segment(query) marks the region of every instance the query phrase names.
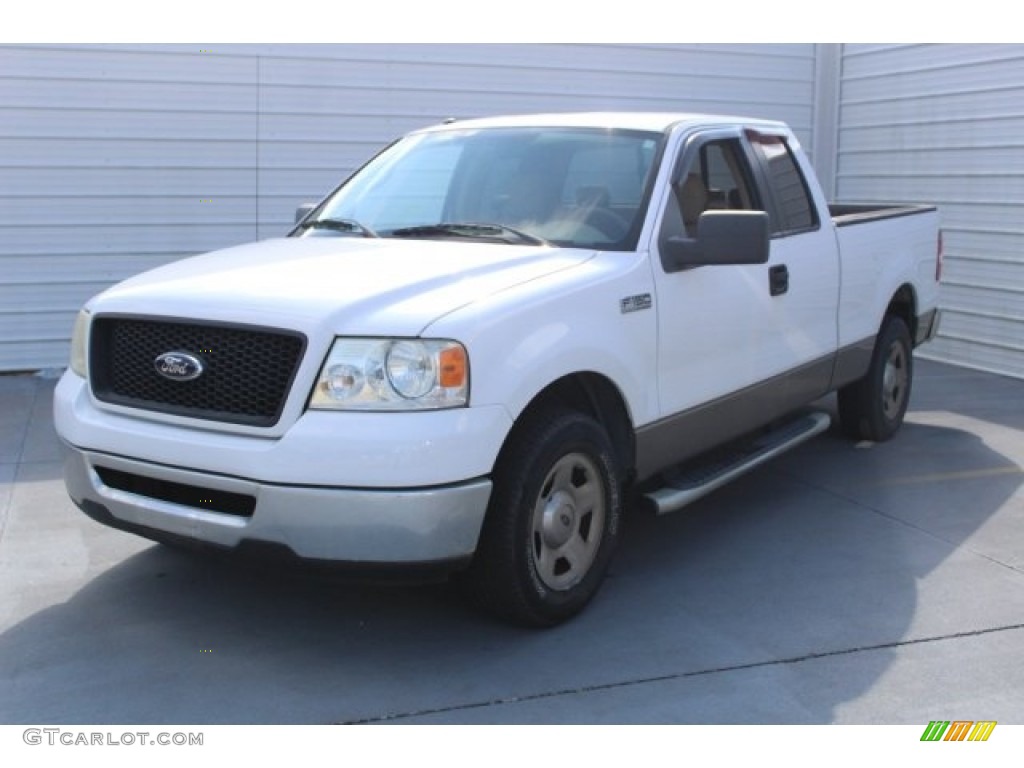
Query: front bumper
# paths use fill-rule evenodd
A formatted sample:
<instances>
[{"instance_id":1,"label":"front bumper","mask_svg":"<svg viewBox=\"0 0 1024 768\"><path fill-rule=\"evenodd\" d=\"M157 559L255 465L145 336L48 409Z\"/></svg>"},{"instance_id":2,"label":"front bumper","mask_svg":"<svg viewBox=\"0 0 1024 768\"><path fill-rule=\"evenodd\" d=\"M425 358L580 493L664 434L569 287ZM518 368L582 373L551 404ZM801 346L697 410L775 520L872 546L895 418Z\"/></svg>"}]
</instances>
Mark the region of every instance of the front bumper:
<instances>
[{"instance_id":1,"label":"front bumper","mask_svg":"<svg viewBox=\"0 0 1024 768\"><path fill-rule=\"evenodd\" d=\"M254 543L282 546L301 559L375 565L424 564L467 559L475 550L491 490L490 480L480 479L439 487L387 490L271 484L139 461L110 454L85 451L66 444L65 481L72 500L90 516L106 524L153 538L181 539L231 549ZM238 499L250 500L248 506Z\"/></svg>"},{"instance_id":2,"label":"front bumper","mask_svg":"<svg viewBox=\"0 0 1024 768\"><path fill-rule=\"evenodd\" d=\"M66 443L92 452L133 458L150 464L183 467L205 474L244 478L270 485L292 486L391 489L447 486L489 475L512 422L506 410L498 405L419 412L375 413L307 410L279 435L218 422L206 422L98 403L91 397L87 382L69 371L59 381L54 394L54 422L57 433Z\"/></svg>"}]
</instances>

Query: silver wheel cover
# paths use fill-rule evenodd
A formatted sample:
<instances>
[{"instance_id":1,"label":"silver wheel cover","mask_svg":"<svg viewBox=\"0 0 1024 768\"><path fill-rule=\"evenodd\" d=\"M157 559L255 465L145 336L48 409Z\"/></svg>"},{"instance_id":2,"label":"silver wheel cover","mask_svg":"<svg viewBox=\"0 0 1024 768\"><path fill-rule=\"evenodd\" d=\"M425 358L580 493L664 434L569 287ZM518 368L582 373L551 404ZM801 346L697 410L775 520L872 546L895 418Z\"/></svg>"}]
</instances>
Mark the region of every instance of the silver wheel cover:
<instances>
[{"instance_id":1,"label":"silver wheel cover","mask_svg":"<svg viewBox=\"0 0 1024 768\"><path fill-rule=\"evenodd\" d=\"M531 533L531 553L537 574L545 586L555 591L566 591L582 581L593 563L600 545L607 512L602 476L597 464L585 454L571 453L558 460L550 470L544 480L534 506Z\"/></svg>"}]
</instances>

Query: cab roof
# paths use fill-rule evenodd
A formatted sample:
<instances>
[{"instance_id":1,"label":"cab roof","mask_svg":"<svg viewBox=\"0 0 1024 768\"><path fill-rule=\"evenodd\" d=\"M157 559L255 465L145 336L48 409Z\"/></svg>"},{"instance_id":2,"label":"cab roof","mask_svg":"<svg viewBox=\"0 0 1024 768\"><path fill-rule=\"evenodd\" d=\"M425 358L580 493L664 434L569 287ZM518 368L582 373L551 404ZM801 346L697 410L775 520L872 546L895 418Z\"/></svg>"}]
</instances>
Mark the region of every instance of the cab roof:
<instances>
[{"instance_id":1,"label":"cab roof","mask_svg":"<svg viewBox=\"0 0 1024 768\"><path fill-rule=\"evenodd\" d=\"M450 121L422 129L428 132L472 128L527 127L602 128L641 130L659 132L666 132L677 126L696 127L731 126L735 125L786 130L783 122L748 117L715 115L693 113L636 112L608 112L554 113L514 115Z\"/></svg>"}]
</instances>

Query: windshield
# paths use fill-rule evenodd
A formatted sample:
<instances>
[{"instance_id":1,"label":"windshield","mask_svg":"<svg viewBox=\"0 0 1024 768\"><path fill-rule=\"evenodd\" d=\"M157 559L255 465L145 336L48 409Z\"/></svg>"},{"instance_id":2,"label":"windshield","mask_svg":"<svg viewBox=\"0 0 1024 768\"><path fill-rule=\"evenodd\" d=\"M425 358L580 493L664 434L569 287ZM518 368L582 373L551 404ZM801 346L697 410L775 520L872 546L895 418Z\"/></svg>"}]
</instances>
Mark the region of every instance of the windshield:
<instances>
[{"instance_id":1,"label":"windshield","mask_svg":"<svg viewBox=\"0 0 1024 768\"><path fill-rule=\"evenodd\" d=\"M300 236L340 236L371 233L381 237L472 239L516 243L550 242L561 246L606 249L634 249L643 220L663 135L651 132L566 128L492 128L439 131L411 135L389 147L360 170L319 207L296 234Z\"/></svg>"}]
</instances>

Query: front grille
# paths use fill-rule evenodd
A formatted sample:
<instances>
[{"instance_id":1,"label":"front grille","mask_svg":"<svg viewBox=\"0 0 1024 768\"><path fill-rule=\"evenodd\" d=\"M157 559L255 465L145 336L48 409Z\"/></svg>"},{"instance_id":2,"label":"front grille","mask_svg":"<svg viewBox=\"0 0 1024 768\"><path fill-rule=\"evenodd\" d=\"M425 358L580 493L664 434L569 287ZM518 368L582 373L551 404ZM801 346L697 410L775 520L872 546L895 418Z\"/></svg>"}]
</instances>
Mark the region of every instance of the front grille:
<instances>
[{"instance_id":1,"label":"front grille","mask_svg":"<svg viewBox=\"0 0 1024 768\"><path fill-rule=\"evenodd\" d=\"M200 509L243 517L252 517L257 500L251 496L160 480L99 466L95 466L95 470L105 485L111 488L146 497Z\"/></svg>"},{"instance_id":2,"label":"front grille","mask_svg":"<svg viewBox=\"0 0 1024 768\"><path fill-rule=\"evenodd\" d=\"M120 316L98 316L93 320L90 345L90 377L94 396L103 402L195 418L262 427L272 426L278 421L305 348L305 336L295 332L246 326ZM199 360L203 368L201 375L191 380L171 380L156 371L156 358L168 352L185 352Z\"/></svg>"}]
</instances>

